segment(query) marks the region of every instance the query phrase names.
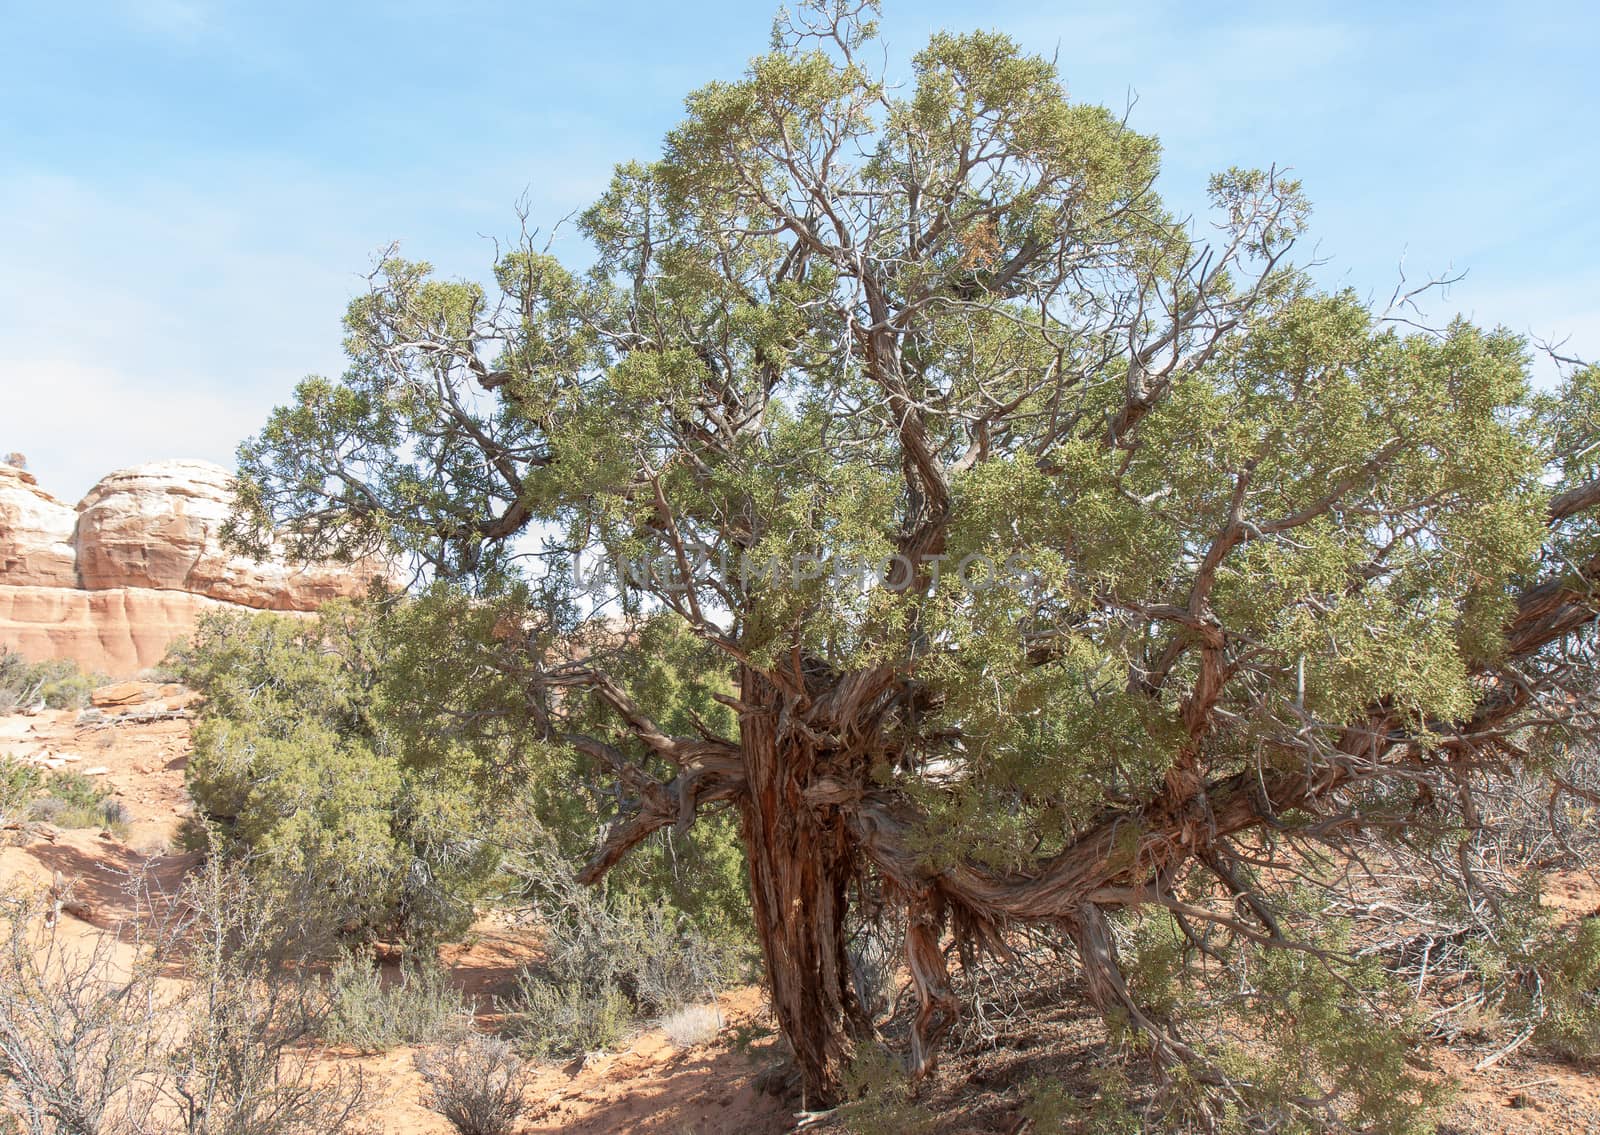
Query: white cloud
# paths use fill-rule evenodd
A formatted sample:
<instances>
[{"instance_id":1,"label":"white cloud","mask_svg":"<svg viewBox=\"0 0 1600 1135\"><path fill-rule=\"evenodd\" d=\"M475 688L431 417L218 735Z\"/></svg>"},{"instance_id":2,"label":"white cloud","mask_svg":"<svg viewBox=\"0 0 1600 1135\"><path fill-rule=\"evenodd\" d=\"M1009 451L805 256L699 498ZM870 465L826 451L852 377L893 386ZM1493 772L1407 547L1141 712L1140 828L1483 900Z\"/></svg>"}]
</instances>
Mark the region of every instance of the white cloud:
<instances>
[{"instance_id":1,"label":"white cloud","mask_svg":"<svg viewBox=\"0 0 1600 1135\"><path fill-rule=\"evenodd\" d=\"M34 173L0 182L0 310L0 449L27 452L45 487L64 497L74 496L114 467L170 457L198 456L228 464L238 441L261 426L268 410L307 372L339 367L339 317L365 263L356 232L343 241L334 234L354 203L282 176L256 179L246 171L212 168L201 184L161 177L99 190L80 179Z\"/></svg>"},{"instance_id":2,"label":"white cloud","mask_svg":"<svg viewBox=\"0 0 1600 1135\"><path fill-rule=\"evenodd\" d=\"M0 356L0 451L22 451L44 490L74 504L95 482L116 469L164 458L197 457L231 467L237 441L261 426L271 400L230 390L220 384L207 388L128 371L94 366L69 359Z\"/></svg>"}]
</instances>

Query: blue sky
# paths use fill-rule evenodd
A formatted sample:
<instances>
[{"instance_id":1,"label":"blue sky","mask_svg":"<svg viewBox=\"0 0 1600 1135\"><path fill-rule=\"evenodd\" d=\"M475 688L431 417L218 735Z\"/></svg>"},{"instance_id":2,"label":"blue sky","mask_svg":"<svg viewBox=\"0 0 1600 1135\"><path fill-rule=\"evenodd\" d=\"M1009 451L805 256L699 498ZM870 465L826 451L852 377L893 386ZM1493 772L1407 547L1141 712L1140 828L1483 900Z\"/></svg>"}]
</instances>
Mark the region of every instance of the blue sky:
<instances>
[{"instance_id":1,"label":"blue sky","mask_svg":"<svg viewBox=\"0 0 1600 1135\"><path fill-rule=\"evenodd\" d=\"M0 451L21 449L46 488L72 501L108 470L142 461L189 455L225 462L304 373L339 371L339 316L375 252L391 240L452 275L485 277L495 237L514 228L513 203L525 190L544 229L593 198L617 161L651 156L693 86L735 74L766 45L774 4L238 3L216 0L44 4L7 0L0 56ZM1136 94L1132 123L1164 141L1163 191L1180 206L1198 208L1208 172L1231 165L1291 165L1315 202L1312 236L1324 280L1387 298L1403 257L1408 275L1469 270L1432 308L1559 339L1586 358L1600 355L1600 149L1600 81L1593 76L1600 4L1246 4L887 1L883 22L895 75L934 27L994 27L1057 57L1073 96L1121 108Z\"/></svg>"}]
</instances>

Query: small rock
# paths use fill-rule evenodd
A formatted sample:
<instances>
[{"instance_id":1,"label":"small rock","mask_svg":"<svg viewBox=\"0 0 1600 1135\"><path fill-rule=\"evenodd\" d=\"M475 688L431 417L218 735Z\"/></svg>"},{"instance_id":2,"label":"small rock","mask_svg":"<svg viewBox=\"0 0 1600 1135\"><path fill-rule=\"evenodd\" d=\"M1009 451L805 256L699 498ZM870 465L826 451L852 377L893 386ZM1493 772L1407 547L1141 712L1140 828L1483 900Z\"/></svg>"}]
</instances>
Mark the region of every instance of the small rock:
<instances>
[{"instance_id":1,"label":"small rock","mask_svg":"<svg viewBox=\"0 0 1600 1135\"><path fill-rule=\"evenodd\" d=\"M96 689L91 695L91 704L96 707L128 706L146 701L148 694L146 686L142 683L130 681L116 683Z\"/></svg>"},{"instance_id":2,"label":"small rock","mask_svg":"<svg viewBox=\"0 0 1600 1135\"><path fill-rule=\"evenodd\" d=\"M97 765L83 770L82 776L98 776L108 774L110 770L105 766L101 766Z\"/></svg>"}]
</instances>

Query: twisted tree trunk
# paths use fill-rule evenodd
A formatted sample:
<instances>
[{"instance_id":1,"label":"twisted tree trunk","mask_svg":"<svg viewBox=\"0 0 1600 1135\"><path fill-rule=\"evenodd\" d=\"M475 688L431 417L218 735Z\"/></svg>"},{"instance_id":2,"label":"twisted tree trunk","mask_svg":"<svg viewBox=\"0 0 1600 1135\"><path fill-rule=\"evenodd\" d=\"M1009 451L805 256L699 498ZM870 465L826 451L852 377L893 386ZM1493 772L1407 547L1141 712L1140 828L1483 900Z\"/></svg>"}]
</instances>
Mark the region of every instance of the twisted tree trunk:
<instances>
[{"instance_id":1,"label":"twisted tree trunk","mask_svg":"<svg viewBox=\"0 0 1600 1135\"><path fill-rule=\"evenodd\" d=\"M800 728L787 728L781 693L766 679L746 669L742 677L741 736L747 782L741 806L755 926L763 954L773 1007L783 1034L793 1050L807 1107L829 1106L837 1100L842 1074L863 1020L850 980L845 931L848 887L857 869L860 850L836 807L813 805L804 792L818 770L819 753Z\"/></svg>"}]
</instances>

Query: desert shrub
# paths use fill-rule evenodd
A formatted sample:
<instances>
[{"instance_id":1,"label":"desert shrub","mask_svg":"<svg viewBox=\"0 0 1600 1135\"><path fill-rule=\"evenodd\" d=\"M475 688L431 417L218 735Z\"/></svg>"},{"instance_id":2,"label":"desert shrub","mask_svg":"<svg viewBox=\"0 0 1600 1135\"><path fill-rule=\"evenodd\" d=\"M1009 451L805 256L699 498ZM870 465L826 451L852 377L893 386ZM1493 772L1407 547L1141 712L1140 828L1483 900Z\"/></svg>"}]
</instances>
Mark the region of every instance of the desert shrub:
<instances>
[{"instance_id":1,"label":"desert shrub","mask_svg":"<svg viewBox=\"0 0 1600 1135\"><path fill-rule=\"evenodd\" d=\"M98 683L97 677L83 674L76 664L68 659L30 663L8 648L0 645L0 714L43 703L50 708L81 708L88 703L89 695Z\"/></svg>"},{"instance_id":2,"label":"desert shrub","mask_svg":"<svg viewBox=\"0 0 1600 1135\"><path fill-rule=\"evenodd\" d=\"M423 1103L445 1117L461 1135L507 1135L526 1108L521 1092L522 1061L506 1041L474 1034L455 1046L416 1055L416 1067L429 1087Z\"/></svg>"},{"instance_id":3,"label":"desert shrub","mask_svg":"<svg viewBox=\"0 0 1600 1135\"><path fill-rule=\"evenodd\" d=\"M322 907L334 923L347 928L390 923L404 851L395 840L391 819L398 779L395 770L361 741L344 738L314 718L296 721L274 734L265 734L253 723L209 718L198 728L187 777L190 793L205 816L220 825L223 851L249 861L260 884L283 894L297 880L315 880L322 893Z\"/></svg>"},{"instance_id":4,"label":"desert shrub","mask_svg":"<svg viewBox=\"0 0 1600 1135\"><path fill-rule=\"evenodd\" d=\"M866 1045L858 1053L844 1076L845 1103L837 1109L837 1116L844 1129L854 1135L930 1135L937 1128L937 1119L928 1107L915 1098L913 1085L898 1058L880 1045Z\"/></svg>"},{"instance_id":5,"label":"desert shrub","mask_svg":"<svg viewBox=\"0 0 1600 1135\"><path fill-rule=\"evenodd\" d=\"M320 905L349 935L426 941L464 931L479 904L504 896L511 903L547 907L551 896L543 881L506 864L506 849L522 859L528 831L558 850L567 871L590 852L595 822L615 812L615 798L589 789L596 781L590 759L559 743L537 740L536 711L516 666L527 662L529 643L508 642L502 628L510 615L495 604L438 587L418 597L329 606L315 623L269 615L222 614L204 618L192 643L174 652L167 664L186 684L207 696L187 776L199 813L220 824L227 854L250 859L257 880L284 888L288 880L319 879L326 888ZM719 943L748 945L744 868L734 819L709 817L688 833L653 836L608 883L611 892L662 903ZM718 683L690 638L647 628L638 651L616 661L615 679L668 704L662 728L692 733L696 722L732 729L729 711L710 696Z\"/></svg>"},{"instance_id":6,"label":"desert shrub","mask_svg":"<svg viewBox=\"0 0 1600 1135\"><path fill-rule=\"evenodd\" d=\"M1114 1064L1089 1070L1089 1077L1098 1083L1092 1098L1082 1100L1059 1081L1036 1078L1024 1086L1025 1101L1020 1114L1030 1125L1026 1129L1039 1135L1138 1135L1151 1129L1143 1121L1129 1092L1126 1075L1120 1067ZM1167 1129L1175 1131L1179 1129L1174 1123Z\"/></svg>"},{"instance_id":7,"label":"desert shrub","mask_svg":"<svg viewBox=\"0 0 1600 1135\"><path fill-rule=\"evenodd\" d=\"M36 767L8 759L0 759L0 824L12 822L27 813L30 805L41 790L43 778L41 772Z\"/></svg>"},{"instance_id":8,"label":"desert shrub","mask_svg":"<svg viewBox=\"0 0 1600 1135\"><path fill-rule=\"evenodd\" d=\"M680 1048L692 1047L710 1040L723 1026L724 1020L720 1011L714 1004L690 1005L663 1016L658 1023L671 1041Z\"/></svg>"},{"instance_id":9,"label":"desert shrub","mask_svg":"<svg viewBox=\"0 0 1600 1135\"><path fill-rule=\"evenodd\" d=\"M96 808L106 796L98 782L93 778L71 770L58 770L49 775L44 786L47 794L70 808Z\"/></svg>"},{"instance_id":10,"label":"desert shrub","mask_svg":"<svg viewBox=\"0 0 1600 1135\"><path fill-rule=\"evenodd\" d=\"M586 984L578 980L557 978L529 970L519 975L515 993L501 1004L506 1026L520 1048L536 1059L562 1058L605 1049L624 1039L634 1019L633 1006L622 990L612 983Z\"/></svg>"},{"instance_id":11,"label":"desert shrub","mask_svg":"<svg viewBox=\"0 0 1600 1135\"><path fill-rule=\"evenodd\" d=\"M330 1008L325 992L310 976L302 915L278 897L255 886L244 868L213 855L184 888L180 909L185 911L183 965L191 985L178 1007L182 1019L159 1070L164 1091L176 1108L183 1135L336 1135L359 1125L366 1107L366 1087L359 1070L312 1071L305 1042L316 1035Z\"/></svg>"},{"instance_id":12,"label":"desert shrub","mask_svg":"<svg viewBox=\"0 0 1600 1135\"><path fill-rule=\"evenodd\" d=\"M436 769L418 770L407 764L400 739L383 725L377 699L376 616L349 606L334 606L315 624L276 616L216 615L203 620L193 642L174 653L168 664L186 683L208 697L186 776L199 813L219 827L223 852L248 863L259 884L282 894L312 886L321 892L318 908L349 937L393 936L422 940L463 930L499 862L498 851L480 836L485 824L469 779Z\"/></svg>"},{"instance_id":13,"label":"desert shrub","mask_svg":"<svg viewBox=\"0 0 1600 1135\"><path fill-rule=\"evenodd\" d=\"M542 854L553 846L569 872L593 851L596 828L617 819L620 799L605 787L606 770L587 754L548 738L548 708L529 696L529 666L547 653L586 655L635 698L652 705L656 720L669 735L694 735L701 728L736 733L732 712L714 696L732 692L726 669L705 644L667 619L646 620L632 629L624 650L605 629L590 635L572 634L563 611L539 609L536 597L517 587L490 598L439 585L386 611L379 693L383 718L409 768L469 777L479 788L483 814L516 860ZM642 842L606 879L609 891L662 900L717 939L750 941L747 880L736 815L703 816L685 833L666 828ZM598 699L576 690L563 706L564 729L602 735L667 781L675 772L633 739L616 736L610 712ZM541 907L568 900L552 897L547 872L531 877L513 862L514 900Z\"/></svg>"},{"instance_id":14,"label":"desert shrub","mask_svg":"<svg viewBox=\"0 0 1600 1135\"><path fill-rule=\"evenodd\" d=\"M1591 916L1564 932L1552 932L1535 950L1532 960L1535 970L1540 974L1543 1014L1534 1037L1567 1060L1594 1061L1600 1058L1600 917Z\"/></svg>"},{"instance_id":15,"label":"desert shrub","mask_svg":"<svg viewBox=\"0 0 1600 1135\"><path fill-rule=\"evenodd\" d=\"M508 1025L528 1051L541 1058L572 1055L609 1046L619 1040L633 1023L648 1016L666 1015L698 1002L741 975L740 958L724 944L704 933L693 921L660 899L649 901L635 896L578 891L565 905L545 909L543 923L544 963L520 976L517 994L504 1004Z\"/></svg>"},{"instance_id":16,"label":"desert shrub","mask_svg":"<svg viewBox=\"0 0 1600 1135\"><path fill-rule=\"evenodd\" d=\"M385 982L381 969L362 956L348 952L335 964L328 981L329 1010L321 1031L324 1039L368 1052L384 1051L400 1045L435 1043L462 1035L470 1027L471 1011L443 968L435 962L406 960L394 980Z\"/></svg>"},{"instance_id":17,"label":"desert shrub","mask_svg":"<svg viewBox=\"0 0 1600 1135\"><path fill-rule=\"evenodd\" d=\"M543 930L547 965L552 972L593 985L611 984L624 991L641 1014L663 1013L702 999L737 977L736 960L723 944L705 934L690 920L661 900L597 894L594 901L552 913Z\"/></svg>"},{"instance_id":18,"label":"desert shrub","mask_svg":"<svg viewBox=\"0 0 1600 1135\"><path fill-rule=\"evenodd\" d=\"M730 983L750 975L754 958L748 936L729 932L720 918L696 918L638 879L633 890L591 888L574 882L575 867L562 848L558 837L527 815L508 862L540 928L544 957L541 964L520 976L516 994L502 1003L508 1027L524 1050L540 1058L574 1055L612 1045L641 1019L668 1015L687 1006L699 1004Z\"/></svg>"},{"instance_id":19,"label":"desert shrub","mask_svg":"<svg viewBox=\"0 0 1600 1135\"><path fill-rule=\"evenodd\" d=\"M96 779L68 770L59 770L43 778L13 773L0 793L17 793L19 809L30 819L64 828L105 828L120 833L124 832L131 818L125 806L104 790Z\"/></svg>"},{"instance_id":20,"label":"desert shrub","mask_svg":"<svg viewBox=\"0 0 1600 1135\"><path fill-rule=\"evenodd\" d=\"M1158 1115L1170 1130L1226 1130L1229 1115L1257 1116L1265 1129L1314 1132L1327 1118L1319 1101L1339 1100L1338 1111L1353 1130L1419 1135L1433 1131L1445 1092L1438 1082L1416 1073L1410 1061L1420 1033L1413 991L1395 980L1374 955L1357 956L1352 950L1350 922L1333 916L1325 898L1308 891L1281 896L1277 925L1304 949L1274 949L1242 935L1205 934L1190 919L1206 908L1192 905L1183 920L1169 910L1124 911L1113 923L1127 987L1145 1020L1141 1027L1126 1011L1106 1015L1113 1039L1133 1051L1150 1051L1156 1044L1181 1045L1204 1057L1203 1074L1163 1072L1141 1097L1137 1106L1147 1127ZM1114 1121L1115 1104L1108 1104L1082 1116L1091 1131ZM1104 1095L1113 1100L1125 1094L1125 1085L1106 1080ZM1213 1086L1225 1084L1228 1099L1220 1102Z\"/></svg>"},{"instance_id":21,"label":"desert shrub","mask_svg":"<svg viewBox=\"0 0 1600 1135\"><path fill-rule=\"evenodd\" d=\"M142 955L131 968L113 965L114 941L108 935L81 945L62 933L49 896L12 885L0 897L0 1112L9 1113L27 1135L121 1135L142 1132L158 1094L146 1077L155 1066L171 1021L157 993L155 955Z\"/></svg>"},{"instance_id":22,"label":"desert shrub","mask_svg":"<svg viewBox=\"0 0 1600 1135\"><path fill-rule=\"evenodd\" d=\"M85 674L69 659L37 664L36 672L42 680L39 696L50 709L81 709L89 704L91 692L104 682L104 675Z\"/></svg>"},{"instance_id":23,"label":"desert shrub","mask_svg":"<svg viewBox=\"0 0 1600 1135\"><path fill-rule=\"evenodd\" d=\"M49 896L12 887L0 895L0 1105L27 1135L334 1135L351 1129L363 1111L364 1087L358 1074L312 1072L302 1041L313 1033L326 1003L308 976L291 934L296 916L251 886L243 872L213 858L176 896L151 895L137 878L129 884L135 911L124 925L86 940L62 933Z\"/></svg>"},{"instance_id":24,"label":"desert shrub","mask_svg":"<svg viewBox=\"0 0 1600 1135\"><path fill-rule=\"evenodd\" d=\"M1238 1050L1230 1055L1240 1082L1253 1082L1249 1093L1254 1111L1268 1115L1296 1116L1318 1092L1336 1091L1345 1099L1346 1121L1352 1129L1392 1132L1396 1135L1431 1135L1436 1126L1435 1110L1446 1094L1440 1085L1414 1073L1408 1060L1414 1039L1404 1026L1386 1018L1373 1008L1395 1000L1378 966L1369 962L1333 971L1309 954L1257 949L1245 953L1252 955L1257 993L1248 1000L1262 1037L1272 1045L1270 1058ZM1326 944L1336 950L1346 945L1331 934Z\"/></svg>"},{"instance_id":25,"label":"desert shrub","mask_svg":"<svg viewBox=\"0 0 1600 1135\"><path fill-rule=\"evenodd\" d=\"M1531 1031L1531 1038L1565 1059L1580 1061L1600 1059L1600 917L1585 917L1572 924L1563 924L1556 912L1540 903L1542 881L1535 871L1527 873L1520 888L1500 898L1498 912L1485 933L1468 948L1475 976L1480 981L1486 1004L1513 1026Z\"/></svg>"}]
</instances>

